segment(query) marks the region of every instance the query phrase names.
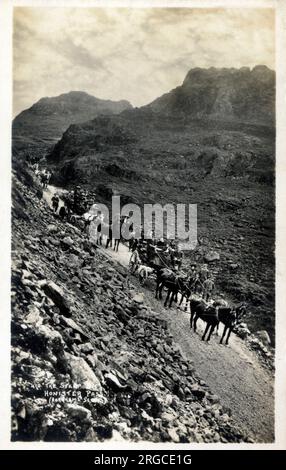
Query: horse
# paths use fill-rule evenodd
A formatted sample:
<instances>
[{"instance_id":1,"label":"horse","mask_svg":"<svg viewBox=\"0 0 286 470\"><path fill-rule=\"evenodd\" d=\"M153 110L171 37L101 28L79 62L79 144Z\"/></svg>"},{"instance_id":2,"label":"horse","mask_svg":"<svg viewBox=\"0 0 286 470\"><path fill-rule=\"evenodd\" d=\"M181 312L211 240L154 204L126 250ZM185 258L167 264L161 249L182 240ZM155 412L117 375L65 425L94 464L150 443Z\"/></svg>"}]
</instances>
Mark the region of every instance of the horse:
<instances>
[{"instance_id":1,"label":"horse","mask_svg":"<svg viewBox=\"0 0 286 470\"><path fill-rule=\"evenodd\" d=\"M190 299L190 308L191 312L190 321L191 330L193 326L195 333L197 328L197 322L199 318L206 322L206 327L202 338L203 342L209 330L209 333L207 337L207 341L209 341L214 330L218 326L219 322L217 312L217 308L211 305L209 305L202 299Z\"/></svg>"},{"instance_id":2,"label":"horse","mask_svg":"<svg viewBox=\"0 0 286 470\"><path fill-rule=\"evenodd\" d=\"M191 295L195 293L196 294L198 294L198 283L200 283L199 279L193 279L189 278L186 283L186 287L185 288L184 293L182 293L181 298L179 303L178 308L180 308L184 299L185 299L185 305L184 310L187 311L188 303L190 304Z\"/></svg>"},{"instance_id":3,"label":"horse","mask_svg":"<svg viewBox=\"0 0 286 470\"><path fill-rule=\"evenodd\" d=\"M223 340L226 335L226 339L225 344L228 345L230 335L236 325L239 324L246 313L246 305L243 303L238 306L232 309L228 307L218 307L218 318L220 322L224 324L224 328L222 336L219 344L223 344Z\"/></svg>"},{"instance_id":4,"label":"horse","mask_svg":"<svg viewBox=\"0 0 286 470\"><path fill-rule=\"evenodd\" d=\"M182 304L184 299L185 299L185 306L184 308L185 312L187 311L188 303L190 303L190 299L192 292L192 290L189 283L186 283L184 292L181 293L181 298L179 303L177 307L180 308Z\"/></svg>"},{"instance_id":5,"label":"horse","mask_svg":"<svg viewBox=\"0 0 286 470\"><path fill-rule=\"evenodd\" d=\"M224 325L223 333L220 342L221 345L226 335L225 345L228 345L230 335L236 324L240 323L242 318L246 313L246 307L244 303L236 307L220 307L213 305L208 305L203 299L199 300L191 299L190 304L191 311L190 328L194 327L194 331L196 331L197 321L199 318L206 322L206 327L202 339L204 340L209 330L207 341L209 341L214 330L218 326L220 322Z\"/></svg>"},{"instance_id":6,"label":"horse","mask_svg":"<svg viewBox=\"0 0 286 470\"><path fill-rule=\"evenodd\" d=\"M167 268L162 268L157 271L157 279L155 297L157 300L158 298L162 299L162 290L165 286L168 290L166 298L164 303L164 307L166 307L169 299L169 308L171 308L173 300L176 300L178 292L184 292L185 288L185 276L180 275Z\"/></svg>"}]
</instances>

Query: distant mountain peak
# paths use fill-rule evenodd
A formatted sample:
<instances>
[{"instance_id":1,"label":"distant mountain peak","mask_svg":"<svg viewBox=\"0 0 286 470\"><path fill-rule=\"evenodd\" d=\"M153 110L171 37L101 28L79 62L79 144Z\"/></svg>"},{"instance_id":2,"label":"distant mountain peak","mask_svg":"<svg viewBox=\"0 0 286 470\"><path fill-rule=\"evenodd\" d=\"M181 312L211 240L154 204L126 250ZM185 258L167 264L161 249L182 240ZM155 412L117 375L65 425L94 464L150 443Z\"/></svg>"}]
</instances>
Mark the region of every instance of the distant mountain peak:
<instances>
[{"instance_id":1,"label":"distant mountain peak","mask_svg":"<svg viewBox=\"0 0 286 470\"><path fill-rule=\"evenodd\" d=\"M20 150L30 149L31 147L48 148L56 142L71 124L84 122L93 119L102 114L118 114L126 110L132 109L132 105L128 101L124 100L117 101L105 100L95 97L83 91L77 91L73 90L53 97L43 97L29 108L21 112L13 121L13 148Z\"/></svg>"},{"instance_id":2,"label":"distant mountain peak","mask_svg":"<svg viewBox=\"0 0 286 470\"><path fill-rule=\"evenodd\" d=\"M245 73L251 75L257 75L261 76L266 75L267 77L276 75L274 74L276 73L265 65L257 65L252 68L248 67L242 67L238 69L233 67L229 68L224 67L220 68L214 67L204 68L198 67L190 69L187 74L183 82L183 85L191 79L207 78L214 77L212 78L225 77L230 77L234 75L241 75L241 73Z\"/></svg>"},{"instance_id":3,"label":"distant mountain peak","mask_svg":"<svg viewBox=\"0 0 286 470\"><path fill-rule=\"evenodd\" d=\"M235 68L219 68L215 67L205 68L196 67L189 70L182 84L168 93L155 100L147 106L157 113L172 115L179 115L188 119L218 119L228 121L251 122L249 123L273 125L275 120L275 72L264 65L258 65L252 68L247 67Z\"/></svg>"}]
</instances>

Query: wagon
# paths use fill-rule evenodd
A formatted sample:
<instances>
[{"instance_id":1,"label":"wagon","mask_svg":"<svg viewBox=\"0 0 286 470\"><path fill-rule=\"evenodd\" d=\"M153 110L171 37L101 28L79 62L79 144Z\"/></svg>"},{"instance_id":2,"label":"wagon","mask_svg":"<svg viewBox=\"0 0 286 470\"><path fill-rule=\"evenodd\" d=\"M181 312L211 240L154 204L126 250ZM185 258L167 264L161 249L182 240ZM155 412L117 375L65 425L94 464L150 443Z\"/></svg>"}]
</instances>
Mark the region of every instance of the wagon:
<instances>
[{"instance_id":1,"label":"wagon","mask_svg":"<svg viewBox=\"0 0 286 470\"><path fill-rule=\"evenodd\" d=\"M133 274L135 273L140 265L142 265L153 268L156 272L157 271L162 268L167 268L173 270L174 266L169 252L160 252L153 250L150 254L147 249L145 245L136 248L136 250L131 254L129 262L129 271Z\"/></svg>"}]
</instances>

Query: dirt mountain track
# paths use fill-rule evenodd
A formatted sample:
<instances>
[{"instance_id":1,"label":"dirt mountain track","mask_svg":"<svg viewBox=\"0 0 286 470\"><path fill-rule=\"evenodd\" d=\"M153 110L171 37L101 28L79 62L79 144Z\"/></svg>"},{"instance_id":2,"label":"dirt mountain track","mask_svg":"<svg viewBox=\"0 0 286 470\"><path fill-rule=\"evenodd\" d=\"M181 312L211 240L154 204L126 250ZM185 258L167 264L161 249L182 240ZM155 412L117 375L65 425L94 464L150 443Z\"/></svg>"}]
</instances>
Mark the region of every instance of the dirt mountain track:
<instances>
[{"instance_id":1,"label":"dirt mountain track","mask_svg":"<svg viewBox=\"0 0 286 470\"><path fill-rule=\"evenodd\" d=\"M168 323L169 329L174 339L180 347L183 355L188 359L192 361L197 374L210 388L224 406L229 409L235 422L258 443L274 442L274 389L273 385L274 379L270 371L263 367L255 354L246 345L242 340L232 333L229 346L220 345L217 335L213 335L209 343L203 342L201 338L204 326L199 319L198 324L198 333L191 332L189 324L189 314L175 308L165 309L162 301L155 300L154 293L154 280L147 280L146 287L142 287L135 276L130 275L130 283L144 295L144 302L160 314ZM110 248L106 250L102 248L102 253L116 261L128 269L130 254L126 245L120 244L117 254ZM50 186L44 193L45 200L50 204L52 196L56 191L60 197L61 189Z\"/></svg>"},{"instance_id":2,"label":"dirt mountain track","mask_svg":"<svg viewBox=\"0 0 286 470\"><path fill-rule=\"evenodd\" d=\"M189 322L189 314L176 308L164 309L163 302L157 301L154 297L154 281L147 281L147 287L142 287L133 275L130 279L144 295L144 302L149 305L155 310L161 313L162 317L168 321L169 328L175 340L180 346L185 357L192 361L199 377L205 381L225 406L231 410L234 419L244 431L252 434L257 442L270 442L274 440L274 400L273 377L271 373L261 365L255 353L248 349L244 342L234 334L230 337L230 346L219 345L218 339L215 334L209 343L203 342L201 339L203 328L201 321L198 322L198 335L190 331ZM121 264L127 267L130 255L126 246L121 244L117 253L110 249L107 250L108 255L114 258Z\"/></svg>"}]
</instances>

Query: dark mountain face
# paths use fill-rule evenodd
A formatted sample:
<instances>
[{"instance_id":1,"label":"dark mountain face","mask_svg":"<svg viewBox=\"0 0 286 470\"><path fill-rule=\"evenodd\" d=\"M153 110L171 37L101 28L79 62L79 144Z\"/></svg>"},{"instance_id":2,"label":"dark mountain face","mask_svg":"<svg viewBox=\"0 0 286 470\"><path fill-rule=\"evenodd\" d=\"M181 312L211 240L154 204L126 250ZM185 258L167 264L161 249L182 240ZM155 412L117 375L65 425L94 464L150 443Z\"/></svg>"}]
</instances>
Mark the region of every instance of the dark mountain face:
<instances>
[{"instance_id":1,"label":"dark mountain face","mask_svg":"<svg viewBox=\"0 0 286 470\"><path fill-rule=\"evenodd\" d=\"M101 100L83 92L72 91L72 92L55 97L41 99L30 108L22 112L14 119L12 128L13 136L13 149L16 151L33 151L34 148L45 150L56 142L71 124L83 122L92 119L101 114L117 114L132 107L130 103L124 100L116 102L108 100Z\"/></svg>"},{"instance_id":2,"label":"dark mountain face","mask_svg":"<svg viewBox=\"0 0 286 470\"><path fill-rule=\"evenodd\" d=\"M171 115L179 115L194 119L219 119L225 121L234 121L246 123L273 125L275 121L275 72L264 66L256 66L251 70L246 67L239 69L220 69L212 68L206 69L196 68L189 71L182 85L152 102L148 107L157 113Z\"/></svg>"},{"instance_id":3,"label":"dark mountain face","mask_svg":"<svg viewBox=\"0 0 286 470\"><path fill-rule=\"evenodd\" d=\"M251 70L245 67L240 69L193 69L189 71L182 85L143 108L127 109L118 115L100 116L92 120L70 126L48 156L48 161L58 166L57 175L65 175L61 183L66 183L65 178L70 174L66 170L66 161L74 179L79 178L92 183L93 178L92 165L104 171L107 166L119 161L124 169L139 172L143 178L146 174L153 179L157 167L168 173L181 164L200 180L209 175L216 178L225 177L237 177L271 183L274 160L274 145L275 73L265 66L256 66Z\"/></svg>"}]
</instances>

